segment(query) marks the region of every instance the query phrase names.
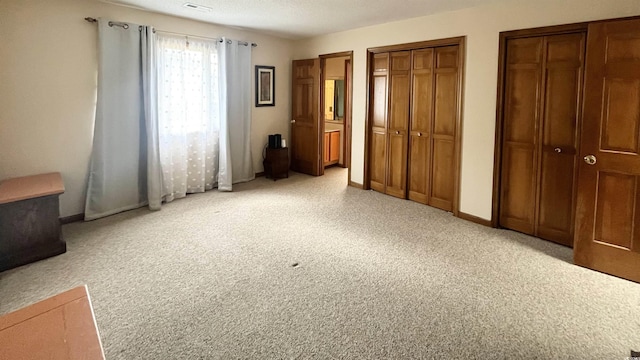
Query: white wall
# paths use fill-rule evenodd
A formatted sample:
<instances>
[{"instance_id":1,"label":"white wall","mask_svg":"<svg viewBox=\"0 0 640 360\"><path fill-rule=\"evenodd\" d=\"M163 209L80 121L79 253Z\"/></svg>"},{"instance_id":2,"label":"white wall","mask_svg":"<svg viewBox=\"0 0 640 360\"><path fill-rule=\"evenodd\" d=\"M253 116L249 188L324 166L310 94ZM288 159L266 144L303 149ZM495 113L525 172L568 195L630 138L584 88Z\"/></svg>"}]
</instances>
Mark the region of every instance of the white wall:
<instances>
[{"instance_id":1,"label":"white wall","mask_svg":"<svg viewBox=\"0 0 640 360\"><path fill-rule=\"evenodd\" d=\"M262 149L270 133L282 133L288 141L290 112L290 67L292 56L292 41L254 33L112 5L92 0L0 0L0 179L57 171L62 173L67 192L61 196L61 217L84 212L84 199L92 141L96 94L97 60L97 25L85 22L84 17L103 17L121 21L152 25L161 30L211 37L226 36L230 38L258 43L258 47L253 49L253 65L271 65L276 67L276 107L253 108L252 145L255 172L262 172Z\"/></svg>"},{"instance_id":2,"label":"white wall","mask_svg":"<svg viewBox=\"0 0 640 360\"><path fill-rule=\"evenodd\" d=\"M590 20L640 15L640 3L636 0L546 0L526 1L514 0L485 6L358 29L297 41L295 59L310 58L323 54L354 50L352 145L352 182L363 183L364 146L366 102L366 48L460 36L467 36L466 76L464 92L461 196L460 211L490 220L491 212L496 104L499 32L504 31L579 22Z\"/></svg>"}]
</instances>

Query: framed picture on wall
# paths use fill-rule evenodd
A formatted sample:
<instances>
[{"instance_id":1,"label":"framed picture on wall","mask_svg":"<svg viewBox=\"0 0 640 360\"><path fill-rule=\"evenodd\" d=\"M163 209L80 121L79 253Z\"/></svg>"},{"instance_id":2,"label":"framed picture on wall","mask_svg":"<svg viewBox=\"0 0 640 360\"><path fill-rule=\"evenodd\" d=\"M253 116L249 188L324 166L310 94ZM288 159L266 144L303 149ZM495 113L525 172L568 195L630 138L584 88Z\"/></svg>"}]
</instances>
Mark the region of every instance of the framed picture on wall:
<instances>
[{"instance_id":1,"label":"framed picture on wall","mask_svg":"<svg viewBox=\"0 0 640 360\"><path fill-rule=\"evenodd\" d=\"M255 71L256 107L269 106L275 106L275 66L267 66L255 65Z\"/></svg>"}]
</instances>

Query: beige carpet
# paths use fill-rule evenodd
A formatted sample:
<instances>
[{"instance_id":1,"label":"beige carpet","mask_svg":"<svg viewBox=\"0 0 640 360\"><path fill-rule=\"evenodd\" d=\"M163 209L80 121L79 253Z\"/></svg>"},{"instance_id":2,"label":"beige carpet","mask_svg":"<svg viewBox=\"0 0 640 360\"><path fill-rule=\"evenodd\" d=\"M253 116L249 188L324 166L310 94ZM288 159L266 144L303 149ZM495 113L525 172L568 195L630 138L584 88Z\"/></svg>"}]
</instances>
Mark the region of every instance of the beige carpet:
<instances>
[{"instance_id":1,"label":"beige carpet","mask_svg":"<svg viewBox=\"0 0 640 360\"><path fill-rule=\"evenodd\" d=\"M297 174L276 182L262 178L234 187L234 193L207 192L175 201L156 213L141 209L92 222L64 225L68 253L0 274L0 314L82 284L88 285L108 359L342 358L346 359L407 358L486 359L624 359L632 349L640 349L640 285L572 265L570 249L510 231L485 228L423 205L345 186L346 170L331 169L319 179Z\"/></svg>"}]
</instances>

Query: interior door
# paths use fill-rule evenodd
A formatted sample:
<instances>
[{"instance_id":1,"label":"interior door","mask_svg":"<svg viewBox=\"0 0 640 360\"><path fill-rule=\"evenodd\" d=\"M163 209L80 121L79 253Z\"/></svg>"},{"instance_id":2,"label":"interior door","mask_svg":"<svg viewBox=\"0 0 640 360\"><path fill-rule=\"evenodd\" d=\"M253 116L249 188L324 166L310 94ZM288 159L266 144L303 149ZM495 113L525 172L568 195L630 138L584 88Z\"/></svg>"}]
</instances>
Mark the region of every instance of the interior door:
<instances>
[{"instance_id":1,"label":"interior door","mask_svg":"<svg viewBox=\"0 0 640 360\"><path fill-rule=\"evenodd\" d=\"M580 122L580 108L582 96L584 64L585 40L585 33L570 34L549 36L544 39L545 52L543 78L544 95L542 96L539 158L538 183L538 204L536 216L536 236L569 246L573 246L575 196L577 169L578 126Z\"/></svg>"},{"instance_id":2,"label":"interior door","mask_svg":"<svg viewBox=\"0 0 640 360\"><path fill-rule=\"evenodd\" d=\"M454 198L456 194L455 186L457 173L456 162L456 138L458 113L459 77L459 45L440 47L435 49L434 91L434 113L432 129L431 186L430 185L429 205L448 211L453 211Z\"/></svg>"},{"instance_id":3,"label":"interior door","mask_svg":"<svg viewBox=\"0 0 640 360\"><path fill-rule=\"evenodd\" d=\"M534 170L538 161L537 147L538 139L536 135L539 121L538 105L540 100L543 44L543 36L533 38L515 39L507 41L507 51L505 85L505 103L503 111L504 120L503 131L500 200L500 225L507 228L529 234L534 234L536 194L536 175Z\"/></svg>"},{"instance_id":4,"label":"interior door","mask_svg":"<svg viewBox=\"0 0 640 360\"><path fill-rule=\"evenodd\" d=\"M587 75L585 83L585 100L580 152L582 158L579 173L574 259L576 264L631 280L640 282L640 95L640 20L622 20L589 24L587 46Z\"/></svg>"},{"instance_id":5,"label":"interior door","mask_svg":"<svg viewBox=\"0 0 640 360\"><path fill-rule=\"evenodd\" d=\"M578 132L583 83L585 35L581 32L567 34L511 39L507 41L507 56L503 115L504 119L502 149L500 225L504 227L570 246L573 244L575 191L576 187Z\"/></svg>"},{"instance_id":6,"label":"interior door","mask_svg":"<svg viewBox=\"0 0 640 360\"><path fill-rule=\"evenodd\" d=\"M319 107L320 79L320 59L308 59L306 60L294 60L292 66L293 71L292 82L292 110L291 131L291 169L298 172L316 176L320 175L323 168L320 145L319 118L320 111Z\"/></svg>"},{"instance_id":7,"label":"interior door","mask_svg":"<svg viewBox=\"0 0 640 360\"><path fill-rule=\"evenodd\" d=\"M411 80L410 76L411 66L411 51L391 52L390 57L389 88L389 118L387 134L388 150L387 180L386 193L393 196L401 198L406 198L408 132L410 97L410 88Z\"/></svg>"},{"instance_id":8,"label":"interior door","mask_svg":"<svg viewBox=\"0 0 640 360\"><path fill-rule=\"evenodd\" d=\"M388 93L387 89L388 85L389 53L374 54L372 61L373 69L370 99L371 97L371 117L372 121L370 141L370 155L369 159L370 185L371 189L381 192L386 192L386 173L387 151L387 105Z\"/></svg>"},{"instance_id":9,"label":"interior door","mask_svg":"<svg viewBox=\"0 0 640 360\"><path fill-rule=\"evenodd\" d=\"M434 48L412 51L412 94L410 128L409 169L409 199L425 204L429 203L431 171L431 132L433 112L433 88Z\"/></svg>"}]
</instances>

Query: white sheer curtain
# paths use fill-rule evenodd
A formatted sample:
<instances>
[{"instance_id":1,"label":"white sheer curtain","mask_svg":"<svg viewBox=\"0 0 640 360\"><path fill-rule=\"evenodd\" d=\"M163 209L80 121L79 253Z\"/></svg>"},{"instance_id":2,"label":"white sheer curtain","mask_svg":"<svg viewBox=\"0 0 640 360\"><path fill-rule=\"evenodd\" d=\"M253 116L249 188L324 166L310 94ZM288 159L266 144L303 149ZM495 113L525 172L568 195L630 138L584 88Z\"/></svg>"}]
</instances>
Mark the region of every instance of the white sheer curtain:
<instances>
[{"instance_id":1,"label":"white sheer curtain","mask_svg":"<svg viewBox=\"0 0 640 360\"><path fill-rule=\"evenodd\" d=\"M163 189L166 202L183 197L188 193L204 192L217 186L220 162L220 131L217 41L196 40L180 37L157 35L158 79L158 120L160 159L162 169Z\"/></svg>"}]
</instances>

